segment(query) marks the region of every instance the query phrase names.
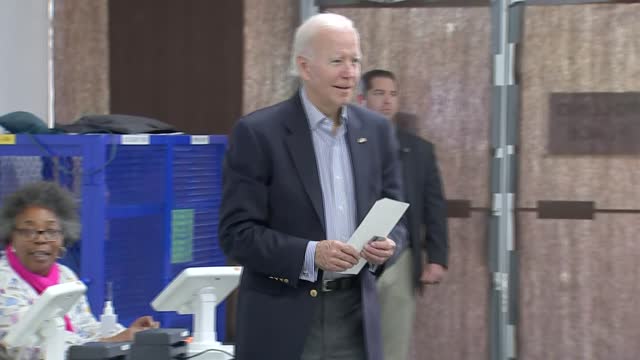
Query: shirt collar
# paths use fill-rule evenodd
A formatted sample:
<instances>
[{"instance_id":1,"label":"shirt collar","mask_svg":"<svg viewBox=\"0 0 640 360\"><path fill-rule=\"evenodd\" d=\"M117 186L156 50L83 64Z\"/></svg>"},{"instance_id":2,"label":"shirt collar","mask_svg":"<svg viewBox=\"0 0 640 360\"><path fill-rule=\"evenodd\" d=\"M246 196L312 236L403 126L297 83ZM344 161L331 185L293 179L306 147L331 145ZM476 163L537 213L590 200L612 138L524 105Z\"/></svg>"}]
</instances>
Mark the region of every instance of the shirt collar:
<instances>
[{"instance_id":1,"label":"shirt collar","mask_svg":"<svg viewBox=\"0 0 640 360\"><path fill-rule=\"evenodd\" d=\"M331 121L328 117L324 114L311 102L307 96L307 95L305 90L303 86L300 90L300 96L302 100L303 107L306 114L310 129L316 129L324 119ZM347 106L342 106L340 115L342 124L346 124L348 116L347 115Z\"/></svg>"}]
</instances>

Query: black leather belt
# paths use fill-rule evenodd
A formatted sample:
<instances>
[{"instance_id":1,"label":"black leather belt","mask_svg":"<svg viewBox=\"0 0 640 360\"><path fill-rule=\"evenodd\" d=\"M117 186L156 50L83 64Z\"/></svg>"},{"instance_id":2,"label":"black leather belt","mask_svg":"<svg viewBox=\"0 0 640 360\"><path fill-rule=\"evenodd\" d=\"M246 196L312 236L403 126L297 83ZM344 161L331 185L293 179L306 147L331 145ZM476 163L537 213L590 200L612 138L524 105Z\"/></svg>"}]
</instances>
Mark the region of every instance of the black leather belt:
<instances>
[{"instance_id":1,"label":"black leather belt","mask_svg":"<svg viewBox=\"0 0 640 360\"><path fill-rule=\"evenodd\" d=\"M329 280L322 280L321 285L319 290L323 292L328 292L332 291L341 290L351 289L358 286L358 277L354 276L346 277Z\"/></svg>"}]
</instances>

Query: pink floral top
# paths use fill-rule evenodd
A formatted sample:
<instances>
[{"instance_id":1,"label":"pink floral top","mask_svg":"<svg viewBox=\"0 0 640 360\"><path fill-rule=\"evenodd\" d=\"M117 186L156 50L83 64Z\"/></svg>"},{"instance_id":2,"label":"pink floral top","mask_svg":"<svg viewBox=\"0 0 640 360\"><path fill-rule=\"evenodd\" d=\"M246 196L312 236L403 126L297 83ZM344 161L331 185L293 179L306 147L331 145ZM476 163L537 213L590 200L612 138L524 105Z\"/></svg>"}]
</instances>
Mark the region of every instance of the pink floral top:
<instances>
[{"instance_id":1,"label":"pink floral top","mask_svg":"<svg viewBox=\"0 0 640 360\"><path fill-rule=\"evenodd\" d=\"M11 268L4 254L0 259L0 339L4 338L10 327L18 321L20 317L34 302L40 295ZM82 296L76 305L68 313L74 332L67 332L67 346L99 340L100 336L100 324L91 312L86 296ZM40 359L44 357L35 343L32 347L9 348L9 355L16 360L29 360ZM66 266L60 264L60 282L70 282L78 280L77 276ZM113 334L125 330L122 326L118 324L118 330Z\"/></svg>"}]
</instances>

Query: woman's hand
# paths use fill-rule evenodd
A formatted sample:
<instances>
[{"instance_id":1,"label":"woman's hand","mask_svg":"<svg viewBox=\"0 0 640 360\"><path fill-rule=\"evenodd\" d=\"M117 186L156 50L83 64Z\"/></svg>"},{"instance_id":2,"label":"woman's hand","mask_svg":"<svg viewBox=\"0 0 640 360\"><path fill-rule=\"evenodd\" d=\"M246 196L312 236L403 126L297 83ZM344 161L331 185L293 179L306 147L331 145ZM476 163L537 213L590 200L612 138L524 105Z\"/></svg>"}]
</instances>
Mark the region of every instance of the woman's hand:
<instances>
[{"instance_id":1,"label":"woman's hand","mask_svg":"<svg viewBox=\"0 0 640 360\"><path fill-rule=\"evenodd\" d=\"M102 341L107 342L122 342L126 341L130 342L134 340L135 333L145 330L150 329L159 328L160 325L159 322L153 320L152 316L143 316L138 318L125 330L111 337L102 339Z\"/></svg>"},{"instance_id":2,"label":"woman's hand","mask_svg":"<svg viewBox=\"0 0 640 360\"><path fill-rule=\"evenodd\" d=\"M149 329L159 328L159 322L153 320L152 316L143 316L138 318L132 323L128 329L131 333L133 341L133 336L136 332Z\"/></svg>"}]
</instances>

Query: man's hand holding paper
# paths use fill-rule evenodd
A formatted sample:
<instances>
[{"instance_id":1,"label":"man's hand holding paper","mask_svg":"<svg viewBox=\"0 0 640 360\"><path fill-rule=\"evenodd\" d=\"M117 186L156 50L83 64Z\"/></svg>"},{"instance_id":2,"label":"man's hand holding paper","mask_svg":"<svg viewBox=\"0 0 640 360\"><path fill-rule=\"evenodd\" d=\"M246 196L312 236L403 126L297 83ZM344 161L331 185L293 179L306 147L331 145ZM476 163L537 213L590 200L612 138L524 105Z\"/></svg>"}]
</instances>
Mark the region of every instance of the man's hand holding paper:
<instances>
[{"instance_id":1,"label":"man's hand holding paper","mask_svg":"<svg viewBox=\"0 0 640 360\"><path fill-rule=\"evenodd\" d=\"M316 247L315 258L315 265L325 271L338 272L348 270L358 263L359 259L358 252L354 247L338 240L325 240L318 242Z\"/></svg>"},{"instance_id":2,"label":"man's hand holding paper","mask_svg":"<svg viewBox=\"0 0 640 360\"><path fill-rule=\"evenodd\" d=\"M363 247L363 249L360 253L361 257L371 264L380 265L387 261L394 254L396 247L396 243L392 240L388 238L384 237L385 238L378 237L380 238L375 238Z\"/></svg>"},{"instance_id":3,"label":"man's hand holding paper","mask_svg":"<svg viewBox=\"0 0 640 360\"><path fill-rule=\"evenodd\" d=\"M367 262L376 265L382 264L395 253L396 243L392 240L386 237L398 223L410 204L386 198L377 201L370 210L346 244L353 247L361 256L357 264L340 272L344 274L357 274ZM371 241L376 237L380 237L384 240L375 241Z\"/></svg>"}]
</instances>

